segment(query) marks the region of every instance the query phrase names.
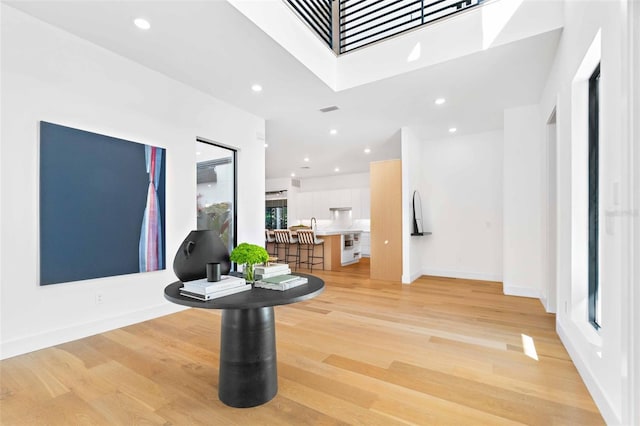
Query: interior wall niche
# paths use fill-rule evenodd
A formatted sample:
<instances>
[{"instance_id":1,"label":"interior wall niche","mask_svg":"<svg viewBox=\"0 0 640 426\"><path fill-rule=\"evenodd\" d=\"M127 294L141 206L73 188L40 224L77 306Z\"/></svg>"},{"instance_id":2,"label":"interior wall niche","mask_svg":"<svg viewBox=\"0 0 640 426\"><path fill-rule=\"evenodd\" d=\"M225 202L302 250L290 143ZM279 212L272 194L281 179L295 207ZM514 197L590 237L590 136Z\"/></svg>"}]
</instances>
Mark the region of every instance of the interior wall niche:
<instances>
[{"instance_id":1,"label":"interior wall niche","mask_svg":"<svg viewBox=\"0 0 640 426\"><path fill-rule=\"evenodd\" d=\"M412 202L413 218L413 229L411 235L414 236L420 236L425 235L424 228L424 224L422 210L422 203L420 195L417 190L413 192Z\"/></svg>"}]
</instances>

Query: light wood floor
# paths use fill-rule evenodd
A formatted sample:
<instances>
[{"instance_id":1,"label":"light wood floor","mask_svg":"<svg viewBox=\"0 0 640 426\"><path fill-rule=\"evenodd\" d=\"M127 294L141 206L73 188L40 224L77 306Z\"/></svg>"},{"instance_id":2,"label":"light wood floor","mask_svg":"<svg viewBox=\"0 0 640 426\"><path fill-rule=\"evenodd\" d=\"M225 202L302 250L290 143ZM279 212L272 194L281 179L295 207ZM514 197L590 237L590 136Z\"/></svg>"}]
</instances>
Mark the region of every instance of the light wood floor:
<instances>
[{"instance_id":1,"label":"light wood floor","mask_svg":"<svg viewBox=\"0 0 640 426\"><path fill-rule=\"evenodd\" d=\"M538 300L503 296L500 283L424 277L407 287L397 283L370 281L365 264L337 272L317 273L326 280L326 291L311 301L276 308L279 386L278 396L264 406L248 409L233 409L222 404L217 398L220 313L212 310L191 310L1 361L0 424L5 425L132 425L141 424L180 425L356 424L375 425L415 424L488 425L517 424L554 425L581 425L604 424L601 417L554 330L554 316L545 313ZM523 353L523 335L531 337L538 357L537 361Z\"/></svg>"}]
</instances>

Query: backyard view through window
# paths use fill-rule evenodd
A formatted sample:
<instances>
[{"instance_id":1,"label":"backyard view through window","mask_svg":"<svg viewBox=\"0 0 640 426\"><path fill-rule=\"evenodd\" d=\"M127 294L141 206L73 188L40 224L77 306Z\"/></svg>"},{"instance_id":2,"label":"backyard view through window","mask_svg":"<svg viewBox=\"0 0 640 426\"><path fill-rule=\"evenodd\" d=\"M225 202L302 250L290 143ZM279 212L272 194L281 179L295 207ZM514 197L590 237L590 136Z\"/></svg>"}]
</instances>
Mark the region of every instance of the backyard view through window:
<instances>
[{"instance_id":1,"label":"backyard view through window","mask_svg":"<svg viewBox=\"0 0 640 426\"><path fill-rule=\"evenodd\" d=\"M230 251L236 246L236 213L235 209L236 203L236 151L228 148L219 146L208 142L198 141L196 145L197 177L197 230L204 230L208 229L216 232Z\"/></svg>"}]
</instances>

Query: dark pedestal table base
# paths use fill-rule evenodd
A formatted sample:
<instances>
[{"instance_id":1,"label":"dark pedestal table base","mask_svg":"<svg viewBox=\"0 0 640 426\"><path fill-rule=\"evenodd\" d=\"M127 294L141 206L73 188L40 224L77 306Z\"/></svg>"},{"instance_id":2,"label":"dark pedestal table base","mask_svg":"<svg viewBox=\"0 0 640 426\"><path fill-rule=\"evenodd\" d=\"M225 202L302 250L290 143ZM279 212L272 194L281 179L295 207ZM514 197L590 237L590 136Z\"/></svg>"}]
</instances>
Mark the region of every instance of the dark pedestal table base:
<instances>
[{"instance_id":1,"label":"dark pedestal table base","mask_svg":"<svg viewBox=\"0 0 640 426\"><path fill-rule=\"evenodd\" d=\"M219 397L222 402L230 406L240 408L251 407L263 404L272 399L277 393L277 367L275 335L274 309L270 306L250 309L224 309L222 313L220 366L219 375Z\"/></svg>"},{"instance_id":2,"label":"dark pedestal table base","mask_svg":"<svg viewBox=\"0 0 640 426\"><path fill-rule=\"evenodd\" d=\"M324 288L324 282L315 276L304 274L296 274L308 278L308 283L285 291L279 291L257 288L207 301L202 301L180 295L180 290L184 284L180 281L169 284L164 291L165 299L177 304L197 308L222 310L219 379L219 397L222 402L233 407L241 408L258 406L271 400L277 395L277 366L275 336L274 306L290 304L310 299L321 293Z\"/></svg>"}]
</instances>

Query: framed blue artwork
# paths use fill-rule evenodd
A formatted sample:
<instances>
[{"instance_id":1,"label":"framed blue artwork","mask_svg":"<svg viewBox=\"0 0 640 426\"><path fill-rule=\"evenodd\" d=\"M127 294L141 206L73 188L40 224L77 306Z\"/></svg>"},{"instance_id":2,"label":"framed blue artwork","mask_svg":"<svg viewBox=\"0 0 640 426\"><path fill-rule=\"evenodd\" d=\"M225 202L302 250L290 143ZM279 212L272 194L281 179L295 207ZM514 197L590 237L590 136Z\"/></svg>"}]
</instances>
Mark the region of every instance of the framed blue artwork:
<instances>
[{"instance_id":1,"label":"framed blue artwork","mask_svg":"<svg viewBox=\"0 0 640 426\"><path fill-rule=\"evenodd\" d=\"M41 121L40 126L40 284L44 285L165 269L165 149Z\"/></svg>"}]
</instances>

